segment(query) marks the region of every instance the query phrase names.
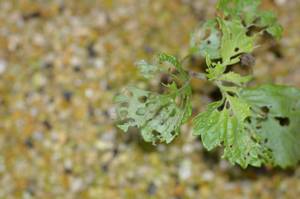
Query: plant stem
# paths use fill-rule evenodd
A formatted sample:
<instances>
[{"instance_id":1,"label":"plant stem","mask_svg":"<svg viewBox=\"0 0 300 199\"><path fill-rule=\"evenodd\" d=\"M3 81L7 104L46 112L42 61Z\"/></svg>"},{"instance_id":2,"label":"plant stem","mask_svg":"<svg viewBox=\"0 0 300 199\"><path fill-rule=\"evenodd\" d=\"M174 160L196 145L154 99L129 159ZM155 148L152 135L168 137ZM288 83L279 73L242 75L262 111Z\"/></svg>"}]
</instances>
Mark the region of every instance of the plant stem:
<instances>
[{"instance_id":1,"label":"plant stem","mask_svg":"<svg viewBox=\"0 0 300 199\"><path fill-rule=\"evenodd\" d=\"M204 73L197 72L193 71L189 71L188 74L193 78L204 80L207 80L206 74Z\"/></svg>"}]
</instances>

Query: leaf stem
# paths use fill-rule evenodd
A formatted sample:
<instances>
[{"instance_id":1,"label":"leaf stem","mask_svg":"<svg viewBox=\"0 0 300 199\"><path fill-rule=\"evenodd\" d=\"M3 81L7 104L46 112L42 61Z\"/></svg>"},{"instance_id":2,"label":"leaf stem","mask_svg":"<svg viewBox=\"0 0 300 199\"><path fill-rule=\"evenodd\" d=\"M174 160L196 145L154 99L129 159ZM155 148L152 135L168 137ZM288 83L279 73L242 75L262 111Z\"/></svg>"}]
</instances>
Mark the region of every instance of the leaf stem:
<instances>
[{"instance_id":1,"label":"leaf stem","mask_svg":"<svg viewBox=\"0 0 300 199\"><path fill-rule=\"evenodd\" d=\"M204 73L197 72L193 71L189 71L188 74L193 78L199 79L202 80L207 80L206 74Z\"/></svg>"}]
</instances>

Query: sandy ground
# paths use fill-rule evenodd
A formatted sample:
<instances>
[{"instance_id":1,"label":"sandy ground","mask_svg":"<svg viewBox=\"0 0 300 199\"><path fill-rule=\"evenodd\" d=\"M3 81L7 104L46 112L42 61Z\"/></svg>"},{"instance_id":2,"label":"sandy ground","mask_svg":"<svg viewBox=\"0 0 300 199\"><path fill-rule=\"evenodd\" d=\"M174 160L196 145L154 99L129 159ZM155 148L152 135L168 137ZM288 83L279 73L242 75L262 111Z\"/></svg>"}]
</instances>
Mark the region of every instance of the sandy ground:
<instances>
[{"instance_id":1,"label":"sandy ground","mask_svg":"<svg viewBox=\"0 0 300 199\"><path fill-rule=\"evenodd\" d=\"M285 170L267 168L242 170L221 159L219 151L209 153L204 150L199 140L191 135L190 124L185 125L180 136L171 145L159 145L155 147L144 143L135 131L124 134L115 128L115 116L112 98L124 85L131 84L142 86L149 85L139 77L133 63L141 58L150 60L157 52L167 52L181 57L187 52L190 33L196 28L198 23L213 15L215 1L169 0L71 0L0 0L0 198L10 199L21 198L50 198L73 199L77 198L122 199L148 198L153 199L232 199L239 198L286 199L300 198L300 168ZM263 41L255 53L257 60L254 69L257 83L275 82L300 87L300 0L283 0L269 1L265 0L263 6L278 13L281 22L285 29L284 38L278 43ZM205 82L195 81L194 86L194 106L198 109L204 109L203 105L211 100L213 87Z\"/></svg>"}]
</instances>

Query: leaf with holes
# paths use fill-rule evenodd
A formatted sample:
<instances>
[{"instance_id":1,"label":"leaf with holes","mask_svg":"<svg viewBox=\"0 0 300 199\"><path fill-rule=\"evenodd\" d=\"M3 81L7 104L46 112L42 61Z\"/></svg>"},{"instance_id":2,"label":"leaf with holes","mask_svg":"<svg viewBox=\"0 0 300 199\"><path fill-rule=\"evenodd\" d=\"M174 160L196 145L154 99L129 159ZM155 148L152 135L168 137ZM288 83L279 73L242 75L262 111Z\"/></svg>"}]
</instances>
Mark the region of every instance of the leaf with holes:
<instances>
[{"instance_id":1,"label":"leaf with holes","mask_svg":"<svg viewBox=\"0 0 300 199\"><path fill-rule=\"evenodd\" d=\"M246 27L248 27L254 23L257 18L257 13L258 7L262 1L258 0L219 0L218 3L217 7L219 11L223 13L225 16L231 20L233 19L237 19L242 20Z\"/></svg>"},{"instance_id":2,"label":"leaf with holes","mask_svg":"<svg viewBox=\"0 0 300 199\"><path fill-rule=\"evenodd\" d=\"M206 57L204 56L208 56L212 59L216 59L220 58L220 46L221 34L218 28L218 25L216 20L209 20L203 24L199 29L192 34L190 45L193 52L194 51L199 52L201 56Z\"/></svg>"},{"instance_id":3,"label":"leaf with holes","mask_svg":"<svg viewBox=\"0 0 300 199\"><path fill-rule=\"evenodd\" d=\"M218 2L217 9L222 12L226 17L237 18L244 20L246 23L250 23L254 21L257 13L257 9L261 2L260 0L219 0Z\"/></svg>"},{"instance_id":4,"label":"leaf with holes","mask_svg":"<svg viewBox=\"0 0 300 199\"><path fill-rule=\"evenodd\" d=\"M246 33L247 29L243 26L240 20L234 20L228 21L218 18L219 23L223 34L221 42L221 55L223 63L221 64L226 65L231 65L239 62L240 60L240 55L244 53L249 53L253 50L254 46L255 36L251 37L246 35Z\"/></svg>"},{"instance_id":5,"label":"leaf with holes","mask_svg":"<svg viewBox=\"0 0 300 199\"><path fill-rule=\"evenodd\" d=\"M287 167L296 165L300 159L300 117L300 90L292 87L271 85L265 85L256 88L246 89L241 93L241 97L248 102L251 106L258 114L252 118L251 122L259 135L264 139L266 143L263 143L272 151L272 155L274 158L274 164L284 168Z\"/></svg>"},{"instance_id":6,"label":"leaf with holes","mask_svg":"<svg viewBox=\"0 0 300 199\"><path fill-rule=\"evenodd\" d=\"M248 28L252 26L259 27L261 28L270 34L277 39L281 38L283 30L282 26L277 22L277 17L272 12L268 11L259 11L258 7L261 3L261 1L259 0L219 0L217 7L219 11L223 13L225 16L231 20L236 19L240 20L243 22L244 26Z\"/></svg>"},{"instance_id":7,"label":"leaf with holes","mask_svg":"<svg viewBox=\"0 0 300 199\"><path fill-rule=\"evenodd\" d=\"M176 93L162 95L158 95L151 92L132 87L128 88L128 89L127 95L120 95L116 97L116 103L118 103L118 108L117 110L118 116L121 121L119 127L119 128L127 132L129 127L135 127L139 128L145 141L154 143L158 141L170 143L179 132L181 125L191 116L191 106L189 97L190 93L190 88L188 87L184 88L183 93L177 88ZM178 97L181 97L179 106L176 101Z\"/></svg>"},{"instance_id":8,"label":"leaf with holes","mask_svg":"<svg viewBox=\"0 0 300 199\"><path fill-rule=\"evenodd\" d=\"M194 128L193 134L197 136L201 135L202 142L205 148L210 151L211 150L220 145L223 140L225 132L227 119L228 117L227 112L219 112L217 108L221 106L223 102L219 101L218 102L214 102L208 105L208 107L206 111L202 113L201 113L193 119L193 130Z\"/></svg>"},{"instance_id":9,"label":"leaf with holes","mask_svg":"<svg viewBox=\"0 0 300 199\"><path fill-rule=\"evenodd\" d=\"M227 159L234 164L236 163L245 168L249 165L255 166L259 166L267 161L269 155L267 150L262 146L259 143L260 138L255 133L246 120L246 118L250 117L252 113L248 104L244 101L236 97L229 97L228 102L230 103L230 107L224 107L222 111L218 110L222 104L222 102L216 102L209 105L207 111L204 112L195 117L193 121L194 135L200 135L204 146L206 149L211 150L220 145L224 145L224 153L223 157Z\"/></svg>"}]
</instances>

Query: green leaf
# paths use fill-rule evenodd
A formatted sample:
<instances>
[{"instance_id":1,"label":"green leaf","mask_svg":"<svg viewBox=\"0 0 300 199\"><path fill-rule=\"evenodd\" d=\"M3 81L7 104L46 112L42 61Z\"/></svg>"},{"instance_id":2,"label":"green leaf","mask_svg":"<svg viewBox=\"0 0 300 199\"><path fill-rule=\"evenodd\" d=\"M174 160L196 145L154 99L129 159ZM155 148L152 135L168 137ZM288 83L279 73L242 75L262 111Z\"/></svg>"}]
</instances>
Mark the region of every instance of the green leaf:
<instances>
[{"instance_id":1,"label":"green leaf","mask_svg":"<svg viewBox=\"0 0 300 199\"><path fill-rule=\"evenodd\" d=\"M188 96L184 96L182 106L177 105L175 99L177 96L173 97L169 95L157 95L151 92L146 91L138 89L139 88L129 87L127 95L121 95L116 98L116 102L117 102L119 106L117 110L118 116L122 123L118 126L124 131L128 131L128 127L136 127L141 129L141 133L145 141L154 143L158 141L170 143L179 132L180 126L190 117L191 113L191 105ZM191 88L187 88L188 90Z\"/></svg>"},{"instance_id":2,"label":"green leaf","mask_svg":"<svg viewBox=\"0 0 300 199\"><path fill-rule=\"evenodd\" d=\"M159 57L159 62L161 63L166 62L171 64L178 69L182 68L181 67L180 61L174 56L166 54L167 53L161 53L160 55L159 53L158 59Z\"/></svg>"},{"instance_id":3,"label":"green leaf","mask_svg":"<svg viewBox=\"0 0 300 199\"><path fill-rule=\"evenodd\" d=\"M210 66L208 67L206 71L207 71L207 77L209 80L213 80L217 79L225 72L226 68L227 67L223 67L225 66L221 64L216 64L212 66Z\"/></svg>"},{"instance_id":4,"label":"green leaf","mask_svg":"<svg viewBox=\"0 0 300 199\"><path fill-rule=\"evenodd\" d=\"M261 12L257 9L261 2L260 0L219 0L217 6L218 10L222 13L217 19L208 20L196 31L192 35L190 43L192 53L197 52L204 57L208 57L218 64L220 57L222 61L221 63L224 67L238 63L242 54L253 52L257 31L254 35L248 34L251 27L257 27L267 32L278 39L282 36L283 29L277 21L276 16L271 12Z\"/></svg>"},{"instance_id":5,"label":"green leaf","mask_svg":"<svg viewBox=\"0 0 300 199\"><path fill-rule=\"evenodd\" d=\"M277 23L267 28L266 31L273 36L278 40L282 37L283 31L283 27L279 24Z\"/></svg>"},{"instance_id":6,"label":"green leaf","mask_svg":"<svg viewBox=\"0 0 300 199\"><path fill-rule=\"evenodd\" d=\"M283 30L282 26L278 23L277 18L274 13L269 11L264 11L266 12L261 12L258 16L259 19L257 24L256 25L261 27L265 27L267 32L273 36L277 39L280 39L282 36Z\"/></svg>"},{"instance_id":7,"label":"green leaf","mask_svg":"<svg viewBox=\"0 0 300 199\"><path fill-rule=\"evenodd\" d=\"M232 115L228 121L227 126L227 131L225 141L225 146L224 153L223 157L229 160L233 164L238 163L241 167L245 168L249 165L255 166L257 167L264 163L268 156L267 151L260 145L258 141L260 139L254 137L252 129L248 127L246 122L241 122L238 116Z\"/></svg>"},{"instance_id":8,"label":"green leaf","mask_svg":"<svg viewBox=\"0 0 300 199\"><path fill-rule=\"evenodd\" d=\"M272 155L274 158L274 164L284 168L291 166L294 166L300 161L300 90L295 88L283 86L269 85L264 85L259 87L250 89L245 89L241 94L242 98L248 102L258 113L252 120L252 123L258 134L262 136L265 145L272 151Z\"/></svg>"},{"instance_id":9,"label":"green leaf","mask_svg":"<svg viewBox=\"0 0 300 199\"><path fill-rule=\"evenodd\" d=\"M277 165L284 168L296 165L300 160L300 89L283 86L265 85L255 88L249 89L245 89L238 93L239 97L233 96L226 96L226 102L230 104L224 106L222 111L218 110L222 104L221 102L216 102L209 105L207 111L200 114L193 120L194 132L195 135L200 135L203 142L204 147L211 150L220 145L224 145L224 153L223 157L227 159L233 164L237 163L244 168L249 165L256 166L261 166L261 164L268 164Z\"/></svg>"},{"instance_id":10,"label":"green leaf","mask_svg":"<svg viewBox=\"0 0 300 199\"><path fill-rule=\"evenodd\" d=\"M260 26L268 26L277 22L277 21L276 17L274 13L270 11L265 11L263 12L262 12L259 14L260 18L258 23L259 23Z\"/></svg>"},{"instance_id":11,"label":"green leaf","mask_svg":"<svg viewBox=\"0 0 300 199\"><path fill-rule=\"evenodd\" d=\"M216 20L208 20L196 31L193 33L191 38L190 45L192 50L199 52L202 57L204 57L208 55L211 59L216 59L220 58L220 46L221 34L218 28L218 24Z\"/></svg>"},{"instance_id":12,"label":"green leaf","mask_svg":"<svg viewBox=\"0 0 300 199\"><path fill-rule=\"evenodd\" d=\"M169 143L178 135L181 125L187 121L191 115L192 111L190 98L191 94L191 89L188 74L182 67L180 62L176 57L163 53L161 53L158 57L159 64L167 63L171 65L165 69L166 65L162 65L160 70L156 65L151 65L144 61L140 61L137 65L141 72L145 77L150 78L158 72L166 71L173 79L173 82L169 84L164 85L167 91L163 94L157 94L149 91L145 91L134 87L129 87L125 93L120 95L115 98L117 105L117 112L120 122L121 123L117 126L124 131L128 131L129 127L135 127L139 128L145 141L154 143L157 141ZM177 71L176 73L170 72L169 67L174 67ZM177 83L184 85L179 88L177 87Z\"/></svg>"},{"instance_id":13,"label":"green leaf","mask_svg":"<svg viewBox=\"0 0 300 199\"><path fill-rule=\"evenodd\" d=\"M193 119L193 134L197 136L201 135L202 142L205 148L210 151L211 150L220 145L223 140L225 133L226 129L226 125L228 117L228 112L224 111L220 112L216 109L221 106L223 102L219 101L218 102L214 102L208 105L207 111L201 113Z\"/></svg>"},{"instance_id":14,"label":"green leaf","mask_svg":"<svg viewBox=\"0 0 300 199\"><path fill-rule=\"evenodd\" d=\"M247 24L248 24L252 23L255 19L257 15L257 9L261 2L260 0L219 0L217 5L217 9L222 12L223 12L224 15L228 17L228 15L231 19L234 18L241 18Z\"/></svg>"},{"instance_id":15,"label":"green leaf","mask_svg":"<svg viewBox=\"0 0 300 199\"><path fill-rule=\"evenodd\" d=\"M240 165L244 168L248 166L248 165L259 166L268 158L268 154L264 147L259 144L259 136L255 135L251 127L245 119L252 115L249 105L244 101L236 97L230 97L230 108L224 107L222 111L217 110L219 109L223 102L215 102L209 105L207 111L204 112L195 117L193 121L194 135L200 135L204 146L206 149L211 150L220 145L224 145L224 153L223 157L227 159L234 164L236 163Z\"/></svg>"},{"instance_id":16,"label":"green leaf","mask_svg":"<svg viewBox=\"0 0 300 199\"><path fill-rule=\"evenodd\" d=\"M235 20L235 19L239 20L243 22L247 28L251 26L255 26L263 28L270 34L276 38L276 39L280 39L282 35L283 29L281 25L277 22L277 18L274 14L273 12L267 11L262 12L258 10L258 6L260 5L261 1L259 0L219 0L217 6L218 10L222 12L225 16L231 20Z\"/></svg>"},{"instance_id":17,"label":"green leaf","mask_svg":"<svg viewBox=\"0 0 300 199\"><path fill-rule=\"evenodd\" d=\"M252 112L251 112L249 104L244 100L240 98L236 97L227 96L227 98L230 104L232 110L234 114L240 122L244 122L246 118L251 116Z\"/></svg>"},{"instance_id":18,"label":"green leaf","mask_svg":"<svg viewBox=\"0 0 300 199\"><path fill-rule=\"evenodd\" d=\"M145 60L142 60L138 62L137 61L136 65L138 68L140 72L145 78L150 79L154 77L158 72L160 72L159 68L155 65L147 63Z\"/></svg>"},{"instance_id":19,"label":"green leaf","mask_svg":"<svg viewBox=\"0 0 300 199\"><path fill-rule=\"evenodd\" d=\"M255 37L253 37L247 36L245 27L242 24L240 20L234 20L228 21L218 18L219 23L223 34L221 44L221 56L223 61L222 65L231 65L239 62L240 60L239 56L237 56L243 53L249 53L253 50L254 46Z\"/></svg>"},{"instance_id":20,"label":"green leaf","mask_svg":"<svg viewBox=\"0 0 300 199\"><path fill-rule=\"evenodd\" d=\"M229 100L232 113L229 121L228 119L227 130L228 128L225 142L224 157L228 159L232 163L237 163L245 168L249 165L255 166L259 166L263 163L266 158L265 150L258 142L259 138L248 124L249 123L245 120L252 115L252 113L249 105L242 99L235 97L228 96L228 102Z\"/></svg>"}]
</instances>

